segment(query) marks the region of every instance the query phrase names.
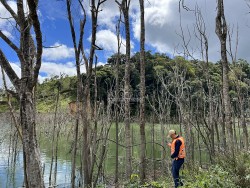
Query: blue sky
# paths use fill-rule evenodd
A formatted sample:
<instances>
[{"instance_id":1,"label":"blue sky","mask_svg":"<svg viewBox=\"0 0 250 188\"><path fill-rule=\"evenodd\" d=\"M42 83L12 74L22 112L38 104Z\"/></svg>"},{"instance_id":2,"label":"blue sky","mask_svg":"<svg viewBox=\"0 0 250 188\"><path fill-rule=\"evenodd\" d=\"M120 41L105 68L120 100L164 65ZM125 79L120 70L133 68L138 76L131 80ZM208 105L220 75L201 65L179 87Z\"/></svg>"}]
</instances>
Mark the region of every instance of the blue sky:
<instances>
[{"instance_id":1,"label":"blue sky","mask_svg":"<svg viewBox=\"0 0 250 188\"><path fill-rule=\"evenodd\" d=\"M67 18L66 5L65 1L49 0L40 0L39 5L39 14L43 36L43 45L48 47L51 46L60 46L56 48L45 48L43 54L42 66L40 72L39 81L41 82L46 78L56 75L62 74L75 75L74 52L72 43L70 30ZM145 7L146 39L146 50L174 55L182 55L184 50L183 47L183 42L179 35L181 33L180 24L180 14L178 10L178 0L145 0ZM250 42L249 32L250 30L250 19L249 8L245 0L225 0L225 12L228 25L234 29L232 37L232 46L234 51L236 40L236 29L238 24L239 32L239 41L237 57L250 60L249 46ZM119 13L117 5L114 0L108 0L102 5L102 10L99 15L97 38L96 43L105 50L96 52L98 56L98 65L105 64L108 57L109 57L117 51L117 44L115 31L115 27ZM209 42L209 59L214 62L220 60L220 54L219 41L215 33L216 0L194 0L190 1L186 0L184 4L194 11L196 5L200 7L206 26L206 30ZM202 59L201 55L200 42L195 36L195 15L193 11L181 10L181 21L185 37L189 43L188 47L190 51L195 58ZM139 47L140 25L138 0L131 0L131 10L130 14L131 18L131 50L132 54L139 51ZM0 38L0 48L4 51L14 70L20 75L20 69L17 57L13 51ZM13 42L18 43L18 38L13 27L13 20L0 19L0 28ZM85 28L84 43L85 52L88 53L91 35L90 22L90 13L89 0L84 0L84 5L87 11L87 24ZM75 25L79 24L77 18L82 15L78 5L74 4L73 13L75 20ZM0 18L8 18L9 14L0 3ZM124 29L122 29L123 37L122 36L123 45L121 51L125 54L125 48ZM16 10L15 1L8 1L11 7ZM2 79L0 79L0 88L2 85ZM84 72L84 66L81 71Z\"/></svg>"}]
</instances>

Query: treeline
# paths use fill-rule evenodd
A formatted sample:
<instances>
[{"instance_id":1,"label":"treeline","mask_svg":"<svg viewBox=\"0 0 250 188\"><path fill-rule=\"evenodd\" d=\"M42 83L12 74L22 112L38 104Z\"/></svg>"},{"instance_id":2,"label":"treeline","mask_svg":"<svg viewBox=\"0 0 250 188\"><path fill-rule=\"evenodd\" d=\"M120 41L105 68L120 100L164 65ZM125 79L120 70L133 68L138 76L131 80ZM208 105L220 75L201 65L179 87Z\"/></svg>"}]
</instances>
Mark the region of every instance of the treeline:
<instances>
[{"instance_id":1,"label":"treeline","mask_svg":"<svg viewBox=\"0 0 250 188\"><path fill-rule=\"evenodd\" d=\"M183 99L185 104L188 101L194 105L189 106L194 110L198 110L208 112L207 100L209 93L209 87L211 88L213 100L219 102L221 98L221 89L222 85L221 74L221 62L207 63L197 60L187 60L179 56L172 59L166 55L157 53L153 54L148 50L145 54L146 59L145 64L146 108L146 114L150 115L155 109L159 110L159 105L163 105L164 99L168 100L172 104L168 108L168 112L172 123L174 123L178 117L177 100ZM230 66L230 78L229 92L232 105L232 113L238 116L241 108L244 112L248 112L248 100L250 85L250 65L246 60L240 59ZM77 80L75 76L62 75L60 76L57 75L44 81L37 86L37 101L43 103L49 103L54 104L55 94L59 90L63 98L62 102L66 108L69 101L76 101L77 84ZM105 65L96 67L91 80L91 90L90 95L92 103L94 103L94 81L96 76L97 84L97 98L98 102L103 102L106 106L108 100L114 99L115 83L115 76L116 72L115 65L117 55L115 54L110 57ZM139 112L139 108L140 90L139 86L140 82L140 66L139 62L140 54L137 53L131 57L130 91L131 93L131 116L137 116ZM123 101L123 96L125 64L125 55L121 55L119 70L119 102ZM86 75L82 73L82 81L85 82ZM240 106L240 102L244 102L243 107ZM207 75L210 79L208 84ZM38 106L42 105L38 102Z\"/></svg>"}]
</instances>

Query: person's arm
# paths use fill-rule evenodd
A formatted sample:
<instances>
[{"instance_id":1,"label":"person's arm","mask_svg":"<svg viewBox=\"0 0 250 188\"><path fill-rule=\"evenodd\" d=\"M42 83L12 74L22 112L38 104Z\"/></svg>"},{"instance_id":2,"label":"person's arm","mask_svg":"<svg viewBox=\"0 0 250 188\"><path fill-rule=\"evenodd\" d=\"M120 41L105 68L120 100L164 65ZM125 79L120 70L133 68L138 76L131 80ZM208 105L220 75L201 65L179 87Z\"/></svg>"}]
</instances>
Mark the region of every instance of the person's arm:
<instances>
[{"instance_id":1,"label":"person's arm","mask_svg":"<svg viewBox=\"0 0 250 188\"><path fill-rule=\"evenodd\" d=\"M182 143L180 140L177 140L175 143L175 151L171 156L171 158L177 158L179 153L180 147Z\"/></svg>"}]
</instances>

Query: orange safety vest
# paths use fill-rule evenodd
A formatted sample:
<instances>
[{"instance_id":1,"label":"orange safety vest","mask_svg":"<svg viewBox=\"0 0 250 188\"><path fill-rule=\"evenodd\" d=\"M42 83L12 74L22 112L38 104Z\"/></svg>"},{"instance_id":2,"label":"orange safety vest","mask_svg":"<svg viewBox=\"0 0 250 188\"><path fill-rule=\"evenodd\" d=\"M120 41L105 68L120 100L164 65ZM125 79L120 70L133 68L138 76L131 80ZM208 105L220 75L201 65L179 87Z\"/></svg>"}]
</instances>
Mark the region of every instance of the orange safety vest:
<instances>
[{"instance_id":1,"label":"orange safety vest","mask_svg":"<svg viewBox=\"0 0 250 188\"><path fill-rule=\"evenodd\" d=\"M184 138L179 136L179 137L173 140L171 144L171 156L175 151L175 142L178 140L180 140L182 143L180 147L179 153L177 158L174 159L177 160L179 158L184 158L186 157L185 146Z\"/></svg>"}]
</instances>

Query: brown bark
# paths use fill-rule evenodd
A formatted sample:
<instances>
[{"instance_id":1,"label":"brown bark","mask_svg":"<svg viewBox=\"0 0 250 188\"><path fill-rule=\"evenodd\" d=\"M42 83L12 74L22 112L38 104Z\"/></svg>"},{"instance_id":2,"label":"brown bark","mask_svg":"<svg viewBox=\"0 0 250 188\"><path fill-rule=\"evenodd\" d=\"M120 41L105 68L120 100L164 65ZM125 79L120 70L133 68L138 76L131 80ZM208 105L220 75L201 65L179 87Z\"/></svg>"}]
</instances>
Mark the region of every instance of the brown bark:
<instances>
[{"instance_id":1,"label":"brown bark","mask_svg":"<svg viewBox=\"0 0 250 188\"><path fill-rule=\"evenodd\" d=\"M120 5L121 9L123 13L125 26L126 40L126 54L125 73L124 93L125 101L125 129L126 149L126 177L129 179L132 173L132 155L131 146L132 146L130 122L130 49L131 51L130 42L130 33L129 14L129 9L130 1L128 0L122 0L122 2Z\"/></svg>"},{"instance_id":2,"label":"brown bark","mask_svg":"<svg viewBox=\"0 0 250 188\"><path fill-rule=\"evenodd\" d=\"M121 8L120 11L120 15L117 26L116 26L117 44L117 55L115 69L115 101L114 106L115 116L116 134L116 148L115 165L115 181L114 179L115 186L116 188L119 187L119 126L118 113L118 109L119 91L119 73L120 55L121 42L120 39L120 32L121 14Z\"/></svg>"},{"instance_id":3,"label":"brown bark","mask_svg":"<svg viewBox=\"0 0 250 188\"><path fill-rule=\"evenodd\" d=\"M96 154L90 152L90 146L91 142L89 130L91 117L90 89L90 85L92 74L92 69L95 52L96 49L100 50L98 49L96 45L96 41L97 25L98 14L100 10L100 6L107 1L105 0L98 0L96 4L95 0L91 0L91 14L92 24L91 29L92 27L91 43L89 59L88 61L87 58L83 57L85 61L86 73L86 77L84 85L83 100L83 124L84 122L83 129L83 141L82 160L83 168L84 182L84 186L87 187L91 186L92 178L92 165L93 167L95 161L91 160L94 158L92 156ZM82 52L84 55L84 52L82 48Z\"/></svg>"},{"instance_id":4,"label":"brown bark","mask_svg":"<svg viewBox=\"0 0 250 188\"><path fill-rule=\"evenodd\" d=\"M83 112L82 108L83 108L81 97L83 92L83 86L80 69L80 58L82 47L83 37L84 33L84 29L86 21L86 15L85 10L80 1L79 2L84 14L82 19L80 19L80 31L78 44L77 45L75 30L73 22L73 20L71 12L71 0L67 0L66 4L67 4L68 21L69 21L72 39L74 47L76 65L77 79L77 101L69 104L70 110L72 114L76 115L75 129L74 134L74 143L72 155L72 160L71 181L71 187L74 188L75 186L75 172L76 164L77 144L78 136L79 124L81 119L79 118L83 117Z\"/></svg>"},{"instance_id":5,"label":"brown bark","mask_svg":"<svg viewBox=\"0 0 250 188\"><path fill-rule=\"evenodd\" d=\"M57 87L56 103L54 115L54 117L53 124L54 122L52 137L52 152L50 168L49 181L49 186L52 186L57 184L56 181L56 173L54 173L54 181L52 181L52 174L54 159L56 159L55 162L57 165L57 156L58 138L58 128L58 112L59 102L60 96L61 84L59 81ZM55 166L54 171L57 172L57 168Z\"/></svg>"},{"instance_id":6,"label":"brown bark","mask_svg":"<svg viewBox=\"0 0 250 188\"><path fill-rule=\"evenodd\" d=\"M208 110L209 108L208 115L208 123L211 140L211 155L213 156L215 155L214 136L214 131L213 114L213 110L212 89L211 76L209 73L210 69L209 66L208 49L209 51L208 44L208 40L206 30L206 25L202 15L201 11L197 5L195 13L196 17L196 26L198 33L200 36L196 38L199 38L201 45L201 50L202 56L205 62L205 76L207 84L208 90ZM212 157L210 156L213 161L213 159L215 157Z\"/></svg>"},{"instance_id":7,"label":"brown bark","mask_svg":"<svg viewBox=\"0 0 250 188\"><path fill-rule=\"evenodd\" d=\"M28 17L25 16L23 8L23 1L19 0L17 2L17 14L12 10L4 0L1 0L2 5L8 10L15 20L19 27L20 37L20 46L19 48L9 39L1 32L0 36L10 47L15 50L20 61L21 67L21 78L19 78L11 67L7 59L0 49L0 63L4 70L7 74L15 88L18 94L19 99L20 103L20 122L22 133L22 138L24 158L25 187L30 188L35 187L40 188L44 187L43 177L41 167L40 158L40 154L39 149L37 143L35 126L36 124L36 112L33 87L34 88L37 82L38 75L41 64L42 46L42 34L40 28L40 24L37 13L37 1L35 2L31 0L27 1L29 9ZM35 44L31 36L31 30L32 26L35 32L36 43Z\"/></svg>"},{"instance_id":8,"label":"brown bark","mask_svg":"<svg viewBox=\"0 0 250 188\"><path fill-rule=\"evenodd\" d=\"M224 12L224 5L223 0L218 0L217 2L217 6L216 27L216 33L220 41L221 47L221 53L222 73L222 87L223 107L224 115L223 113L225 126L226 128L226 132L228 140L229 151L233 156L234 158L234 143L232 137L233 139L233 132L231 114L231 107L229 93L229 75L228 77L229 71L229 64L227 58L227 48L226 44L227 36L227 26L225 17Z\"/></svg>"},{"instance_id":9,"label":"brown bark","mask_svg":"<svg viewBox=\"0 0 250 188\"><path fill-rule=\"evenodd\" d=\"M146 177L145 171L146 169L146 145L145 126L145 30L144 11L144 0L139 0L140 4L141 19L141 23L140 50L140 133L141 139L140 152L140 164L141 162L140 171L140 176L141 182L145 182L144 181Z\"/></svg>"}]
</instances>

